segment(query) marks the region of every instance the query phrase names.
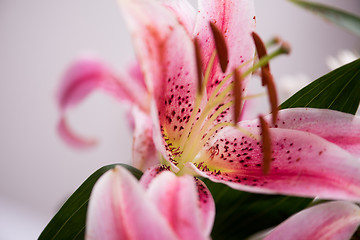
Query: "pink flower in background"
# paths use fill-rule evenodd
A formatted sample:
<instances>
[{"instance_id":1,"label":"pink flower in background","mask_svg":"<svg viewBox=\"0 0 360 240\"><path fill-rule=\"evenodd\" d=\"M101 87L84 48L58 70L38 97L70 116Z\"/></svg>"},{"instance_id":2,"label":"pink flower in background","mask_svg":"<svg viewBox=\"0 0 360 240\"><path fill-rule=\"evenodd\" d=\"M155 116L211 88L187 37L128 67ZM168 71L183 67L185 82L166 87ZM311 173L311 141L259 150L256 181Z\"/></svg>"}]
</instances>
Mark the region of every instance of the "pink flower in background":
<instances>
[{"instance_id":1,"label":"pink flower in background","mask_svg":"<svg viewBox=\"0 0 360 240\"><path fill-rule=\"evenodd\" d=\"M58 102L61 114L61 117L58 125L58 129L61 137L72 146L80 149L92 147L96 144L96 140L82 137L74 133L68 125L66 119L66 110L77 105L89 95L94 90L100 89L113 96L128 107L128 121L133 130L133 165L140 169L144 169L158 163L158 159L152 139L152 123L149 115L150 109L149 100L150 96L144 82L143 76L137 64L130 65L125 73L120 74L116 74L98 59L91 57L83 57L74 62L66 72L61 82L61 86L58 93Z\"/></svg>"},{"instance_id":2,"label":"pink flower in background","mask_svg":"<svg viewBox=\"0 0 360 240\"><path fill-rule=\"evenodd\" d=\"M168 166L178 175L190 174L203 176L217 182L224 183L238 190L262 193L277 193L304 196L318 196L322 198L360 200L360 120L352 115L326 110L298 108L280 111L278 115L265 116L265 123L260 124L258 120L234 122L234 118L233 70L237 68L242 76L241 88L235 88L246 101L246 87L251 71L255 49L251 33L255 28L253 1L242 0L234 1L198 1L198 12L186 1L121 0L120 3L133 38L142 74L138 70L136 77L116 77L98 61L94 66L95 71L75 66L74 72L80 72L79 77L75 74L69 75L60 94L66 100L60 101L63 110L71 103L75 103L93 89L101 88L136 106L134 118L135 122L134 151L140 154L142 166L152 166L156 161L156 151L161 153L160 162ZM217 57L213 33L210 26L210 22L216 27L227 43L229 50L225 68L221 57ZM271 153L270 172L264 175L264 155ZM200 62L195 59L194 39L197 39ZM73 136L66 127L61 127L64 136ZM261 129L262 124L270 127ZM265 138L265 130L270 137ZM133 83L137 90L132 90Z\"/></svg>"},{"instance_id":3,"label":"pink flower in background","mask_svg":"<svg viewBox=\"0 0 360 240\"><path fill-rule=\"evenodd\" d=\"M150 184L146 186L140 182L140 183L125 169L121 167L116 167L103 175L94 186L90 199L87 216L86 233L86 239L154 239L158 240L185 239L210 239L210 235L214 221L215 211L214 201L209 191L203 183L199 180L195 181L193 177L189 176L176 177L172 172L164 171L151 180Z\"/></svg>"}]
</instances>

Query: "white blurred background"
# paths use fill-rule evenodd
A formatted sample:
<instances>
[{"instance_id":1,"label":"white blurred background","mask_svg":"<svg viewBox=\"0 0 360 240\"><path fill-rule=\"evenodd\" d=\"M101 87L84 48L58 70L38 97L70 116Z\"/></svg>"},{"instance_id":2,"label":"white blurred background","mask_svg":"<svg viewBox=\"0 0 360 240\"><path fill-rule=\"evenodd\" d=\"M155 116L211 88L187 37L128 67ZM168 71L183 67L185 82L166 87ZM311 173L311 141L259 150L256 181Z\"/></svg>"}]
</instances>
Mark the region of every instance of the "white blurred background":
<instances>
[{"instance_id":1,"label":"white blurred background","mask_svg":"<svg viewBox=\"0 0 360 240\"><path fill-rule=\"evenodd\" d=\"M124 109L116 100L99 92L94 93L81 105L69 113L72 127L87 136L96 136L101 144L93 150L77 151L69 147L61 141L56 132L56 125L59 115L55 100L55 93L61 76L70 62L80 54L86 52L94 53L101 57L115 69L119 70L134 58L131 42L115 0L96 1L92 0L63 1L35 0L30 1L14 0L0 0L0 150L0 239L35 239L64 201L92 172L104 165L117 162L130 162L131 154L131 135L126 124ZM342 48L360 52L359 38L299 8L284 0L256 0L258 32L265 40L275 36L280 36L291 44L293 50L290 56L282 56L271 63L275 79L281 79L287 76L302 75L313 80L329 71L324 59L331 55L335 56ZM360 15L360 0L323 0L323 2Z\"/></svg>"}]
</instances>

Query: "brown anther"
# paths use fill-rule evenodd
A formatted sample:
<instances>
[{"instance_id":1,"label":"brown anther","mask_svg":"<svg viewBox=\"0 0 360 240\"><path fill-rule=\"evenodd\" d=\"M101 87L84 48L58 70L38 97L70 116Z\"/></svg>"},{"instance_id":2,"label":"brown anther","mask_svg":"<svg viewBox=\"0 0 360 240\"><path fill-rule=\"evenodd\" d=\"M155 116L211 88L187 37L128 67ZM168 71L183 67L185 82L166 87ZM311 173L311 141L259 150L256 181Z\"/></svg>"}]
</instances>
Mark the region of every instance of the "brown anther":
<instances>
[{"instance_id":1,"label":"brown anther","mask_svg":"<svg viewBox=\"0 0 360 240\"><path fill-rule=\"evenodd\" d=\"M263 116L260 115L259 118L262 134L262 138L263 158L263 172L264 174L268 174L270 170L271 156L272 149L271 148L271 141L269 128L268 124L263 117Z\"/></svg>"},{"instance_id":2,"label":"brown anther","mask_svg":"<svg viewBox=\"0 0 360 240\"><path fill-rule=\"evenodd\" d=\"M267 52L266 47L264 43L261 39L259 35L257 33L253 32L251 33L253 34L251 34L254 41L257 52L259 59L267 55Z\"/></svg>"},{"instance_id":3,"label":"brown anther","mask_svg":"<svg viewBox=\"0 0 360 240\"><path fill-rule=\"evenodd\" d=\"M195 38L194 41L195 57L196 61L197 75L197 89L199 96L202 92L202 71L201 54L199 42L197 38Z\"/></svg>"},{"instance_id":4,"label":"brown anther","mask_svg":"<svg viewBox=\"0 0 360 240\"><path fill-rule=\"evenodd\" d=\"M220 30L214 23L210 22L210 25L212 33L214 38L215 44L216 49L220 64L222 72L225 73L228 63L228 50L224 36Z\"/></svg>"},{"instance_id":5,"label":"brown anther","mask_svg":"<svg viewBox=\"0 0 360 240\"><path fill-rule=\"evenodd\" d=\"M242 78L238 71L235 68L233 72L234 80L234 85L233 89L234 99L234 124L235 124L239 121L242 108L242 92L243 94L242 85Z\"/></svg>"},{"instance_id":6,"label":"brown anther","mask_svg":"<svg viewBox=\"0 0 360 240\"><path fill-rule=\"evenodd\" d=\"M273 125L275 125L277 120L278 110L278 103L277 92L275 86L274 80L272 75L269 70L265 69L262 69L262 74L261 74L263 82L265 82L265 84L267 88L269 99L269 100L271 107L272 117L272 121Z\"/></svg>"},{"instance_id":7,"label":"brown anther","mask_svg":"<svg viewBox=\"0 0 360 240\"><path fill-rule=\"evenodd\" d=\"M264 43L261 39L259 35L257 33L253 32L252 33L252 37L254 41L256 49L258 56L259 60L260 59L268 54L267 53L266 47ZM268 63L261 68L262 69L268 69L266 70L270 71L270 68ZM265 86L264 77L262 77L262 86Z\"/></svg>"}]
</instances>

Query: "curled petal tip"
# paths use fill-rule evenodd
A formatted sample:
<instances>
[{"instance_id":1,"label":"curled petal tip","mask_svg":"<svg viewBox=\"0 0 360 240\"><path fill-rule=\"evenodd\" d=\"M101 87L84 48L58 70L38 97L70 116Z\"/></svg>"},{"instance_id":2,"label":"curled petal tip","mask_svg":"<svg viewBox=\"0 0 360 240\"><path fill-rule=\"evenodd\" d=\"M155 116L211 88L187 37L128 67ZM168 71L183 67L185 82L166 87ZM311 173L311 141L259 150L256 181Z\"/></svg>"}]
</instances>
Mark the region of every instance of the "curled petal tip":
<instances>
[{"instance_id":1,"label":"curled petal tip","mask_svg":"<svg viewBox=\"0 0 360 240\"><path fill-rule=\"evenodd\" d=\"M58 131L60 136L71 146L78 149L84 149L93 147L97 145L97 140L95 139L89 139L76 135L70 128L67 123L66 119L63 117L59 120L58 127Z\"/></svg>"}]
</instances>

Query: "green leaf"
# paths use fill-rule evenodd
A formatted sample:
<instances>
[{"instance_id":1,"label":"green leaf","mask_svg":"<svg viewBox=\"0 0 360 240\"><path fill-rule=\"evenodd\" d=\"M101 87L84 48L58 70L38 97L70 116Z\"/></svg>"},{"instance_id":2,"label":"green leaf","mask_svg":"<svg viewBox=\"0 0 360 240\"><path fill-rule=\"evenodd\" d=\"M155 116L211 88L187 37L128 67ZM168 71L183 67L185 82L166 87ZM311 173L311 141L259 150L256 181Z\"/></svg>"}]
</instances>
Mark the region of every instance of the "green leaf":
<instances>
[{"instance_id":1,"label":"green leaf","mask_svg":"<svg viewBox=\"0 0 360 240\"><path fill-rule=\"evenodd\" d=\"M347 113L355 114L358 108L360 100L360 58L331 72L319 78L296 93L286 101L280 105L280 109L302 107L322 108L336 110Z\"/></svg>"},{"instance_id":2,"label":"green leaf","mask_svg":"<svg viewBox=\"0 0 360 240\"><path fill-rule=\"evenodd\" d=\"M89 198L93 187L97 180L106 172L116 166L121 166L127 168L136 178L140 179L142 172L137 169L127 165L123 164L111 164L103 167L99 169L88 178L86 180L70 197L64 204L48 224L41 234L38 239L40 240L71 239L84 239L85 230L86 222L86 215Z\"/></svg>"},{"instance_id":3,"label":"green leaf","mask_svg":"<svg viewBox=\"0 0 360 240\"><path fill-rule=\"evenodd\" d=\"M304 8L314 12L329 21L337 25L346 29L351 32L360 37L360 17L344 11L334 8L325 5L312 2L297 0L288 0L291 2Z\"/></svg>"},{"instance_id":4,"label":"green leaf","mask_svg":"<svg viewBox=\"0 0 360 240\"><path fill-rule=\"evenodd\" d=\"M292 215L308 206L312 201L312 199L305 198L274 195L266 195L249 193L235 190L223 184L211 182L209 179L202 179L212 193L216 206L216 214L215 221L211 236L214 240L219 239L243 239L261 231L273 227L277 225Z\"/></svg>"}]
</instances>

